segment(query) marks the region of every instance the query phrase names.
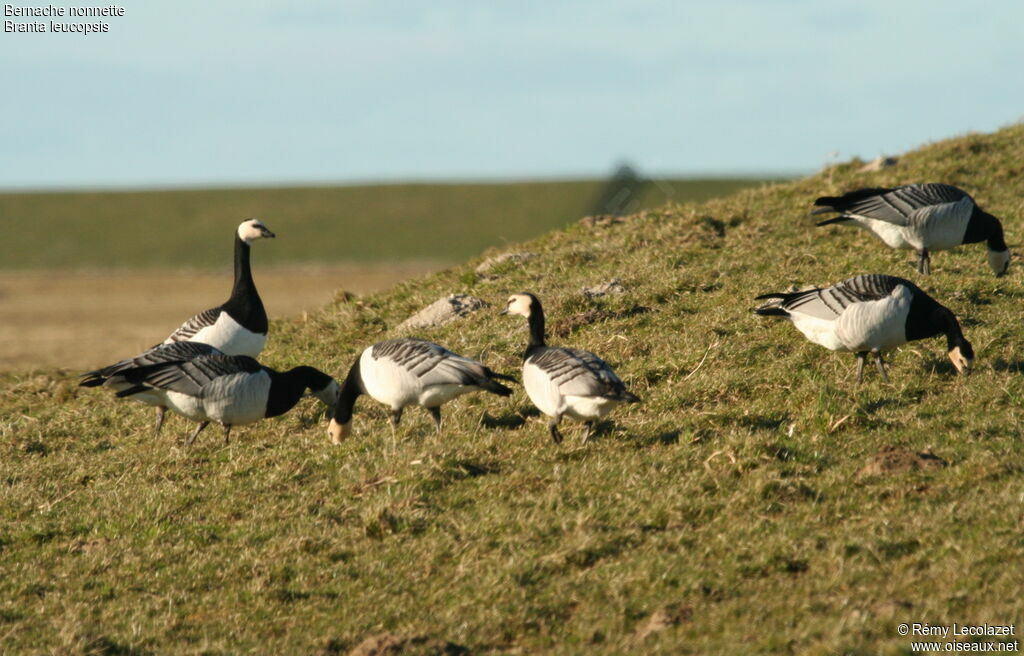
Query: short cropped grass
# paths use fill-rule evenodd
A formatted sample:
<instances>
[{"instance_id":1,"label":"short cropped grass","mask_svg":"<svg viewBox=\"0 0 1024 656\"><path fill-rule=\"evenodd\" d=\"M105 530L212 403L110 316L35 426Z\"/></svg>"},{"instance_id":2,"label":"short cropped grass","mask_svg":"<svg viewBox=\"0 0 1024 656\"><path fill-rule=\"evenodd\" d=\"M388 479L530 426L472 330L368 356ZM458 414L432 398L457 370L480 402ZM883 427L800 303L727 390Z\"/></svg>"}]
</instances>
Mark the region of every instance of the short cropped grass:
<instances>
[{"instance_id":1,"label":"short cropped grass","mask_svg":"<svg viewBox=\"0 0 1024 656\"><path fill-rule=\"evenodd\" d=\"M592 349L608 360L644 403L619 409L592 444L579 444L580 426L566 426L566 443L554 446L522 391L508 400L477 395L445 406L445 435L435 438L426 412L410 410L394 439L382 408L363 398L357 406L354 436L341 446L329 445L317 407L309 400L285 417L240 430L226 448L211 429L189 450L172 443L187 427L172 419L159 440L151 435L151 413L50 371L5 377L1 395L0 645L14 652L125 654L345 653L369 636L428 637L401 653L470 653L909 654L911 638L897 634L900 622L1012 624L1021 632L1024 546L1020 523L1024 478L1020 262L1002 279L991 277L981 245L935 254L931 278L916 275L912 258L852 229L813 229L807 213L815 196L866 186L942 180L965 188L1004 222L1013 248L1024 212L1024 125L986 135L969 135L907 153L896 167L865 174L851 161L796 183L761 186L720 200L644 211L619 224L572 227L519 246L541 256L478 277L473 262L368 298L341 298L303 321L276 322L264 362L280 367L309 362L341 377L360 348L390 335L406 316L449 292L472 293L493 306L447 327L418 333L506 372L517 372L526 335L522 319L497 316L508 293L530 289L545 302L552 342ZM955 377L941 339L911 344L889 357L892 384L883 384L873 370L855 387L855 359L807 343L789 324L753 316L753 296L797 284L824 284L869 271L910 276L959 315L978 356L971 378ZM619 277L627 293L588 301L580 289ZM897 467L881 455L931 453Z\"/></svg>"}]
</instances>

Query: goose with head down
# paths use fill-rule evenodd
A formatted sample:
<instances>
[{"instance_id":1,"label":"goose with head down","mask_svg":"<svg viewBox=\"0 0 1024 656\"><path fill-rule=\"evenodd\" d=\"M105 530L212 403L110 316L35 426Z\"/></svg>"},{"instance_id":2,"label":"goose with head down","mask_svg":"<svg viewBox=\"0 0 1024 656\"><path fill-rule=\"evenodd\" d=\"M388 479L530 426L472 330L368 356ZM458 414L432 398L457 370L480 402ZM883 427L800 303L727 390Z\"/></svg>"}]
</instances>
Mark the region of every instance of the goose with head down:
<instances>
[{"instance_id":1,"label":"goose with head down","mask_svg":"<svg viewBox=\"0 0 1024 656\"><path fill-rule=\"evenodd\" d=\"M891 248L916 250L919 255L919 273L930 274L930 252L951 249L964 244L987 241L989 266L997 277L1006 274L1010 260L1010 252L1005 242L1002 224L996 217L982 210L965 191L949 184L909 184L894 188L868 188L852 191L838 197L820 197L813 203L820 208L811 214L836 213L840 216L815 224L821 226L835 223L860 227L871 232L880 238Z\"/></svg>"},{"instance_id":2,"label":"goose with head down","mask_svg":"<svg viewBox=\"0 0 1024 656\"><path fill-rule=\"evenodd\" d=\"M788 318L809 341L834 351L855 352L858 360L857 381L862 382L864 363L868 353L874 354L881 376L888 383L882 352L912 341L940 335L946 335L949 358L958 372L967 376L972 368L974 352L970 342L965 338L955 315L910 281L892 276L873 274L857 276L828 287L787 293L772 293L759 296L755 300L772 299L772 303L756 309L758 315Z\"/></svg>"},{"instance_id":3,"label":"goose with head down","mask_svg":"<svg viewBox=\"0 0 1024 656\"><path fill-rule=\"evenodd\" d=\"M342 386L334 414L329 425L328 434L334 444L351 434L351 425L356 399L364 394L391 408L390 423L394 433L406 407L417 405L426 408L434 420L437 433L441 433L441 405L464 394L480 391L485 391L501 396L511 396L511 390L496 380L516 381L513 377L497 373L477 361L457 354L435 343L415 338L401 338L383 341L366 348L352 365Z\"/></svg>"},{"instance_id":4,"label":"goose with head down","mask_svg":"<svg viewBox=\"0 0 1024 656\"><path fill-rule=\"evenodd\" d=\"M217 352L190 353L196 345L173 344L156 347L147 355L108 368L104 384L117 390L117 398L134 398L150 404L157 404L198 422L198 426L188 439L189 445L210 422L220 423L224 428L226 443L232 426L247 424L286 413L295 406L308 390L331 410L338 396L339 387L332 377L312 367L300 366L281 372L264 366L249 356L232 356ZM91 380L98 380L105 375L101 369Z\"/></svg>"}]
</instances>

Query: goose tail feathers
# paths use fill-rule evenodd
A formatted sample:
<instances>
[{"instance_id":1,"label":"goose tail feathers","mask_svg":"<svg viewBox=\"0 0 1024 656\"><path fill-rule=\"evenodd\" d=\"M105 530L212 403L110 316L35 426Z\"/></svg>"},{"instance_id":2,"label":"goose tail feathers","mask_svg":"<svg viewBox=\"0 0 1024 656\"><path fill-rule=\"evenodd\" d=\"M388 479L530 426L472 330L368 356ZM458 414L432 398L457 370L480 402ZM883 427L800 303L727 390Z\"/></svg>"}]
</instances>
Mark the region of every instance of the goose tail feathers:
<instances>
[{"instance_id":1,"label":"goose tail feathers","mask_svg":"<svg viewBox=\"0 0 1024 656\"><path fill-rule=\"evenodd\" d=\"M487 374L490 378L494 379L507 381L512 383L519 384L519 380L513 376L504 374L488 369Z\"/></svg>"},{"instance_id":2,"label":"goose tail feathers","mask_svg":"<svg viewBox=\"0 0 1024 656\"><path fill-rule=\"evenodd\" d=\"M791 313L778 306L767 306L754 309L755 313L761 316L768 316L789 317Z\"/></svg>"},{"instance_id":3,"label":"goose tail feathers","mask_svg":"<svg viewBox=\"0 0 1024 656\"><path fill-rule=\"evenodd\" d=\"M840 216L822 221L815 223L815 226L818 227L833 224L846 222L850 220L848 217L843 216ZM811 214L818 214L826 212L836 211L831 209L825 210L820 210Z\"/></svg>"},{"instance_id":4,"label":"goose tail feathers","mask_svg":"<svg viewBox=\"0 0 1024 656\"><path fill-rule=\"evenodd\" d=\"M789 317L790 313L781 306L782 303L790 299L793 295L784 293L770 293L757 296L754 300L775 300L779 302L771 303L754 309L755 313L761 316L770 316Z\"/></svg>"},{"instance_id":5,"label":"goose tail feathers","mask_svg":"<svg viewBox=\"0 0 1024 656\"><path fill-rule=\"evenodd\" d=\"M621 394L621 401L628 403L640 403L642 399L628 391L624 390Z\"/></svg>"},{"instance_id":6,"label":"goose tail feathers","mask_svg":"<svg viewBox=\"0 0 1024 656\"><path fill-rule=\"evenodd\" d=\"M86 387L95 387L103 385L107 378L106 376L102 375L101 370L89 372L81 375L81 379L78 384L79 386Z\"/></svg>"},{"instance_id":7,"label":"goose tail feathers","mask_svg":"<svg viewBox=\"0 0 1024 656\"><path fill-rule=\"evenodd\" d=\"M511 389L491 379L486 379L479 385L482 389L491 393L504 397L509 397L512 393Z\"/></svg>"}]
</instances>

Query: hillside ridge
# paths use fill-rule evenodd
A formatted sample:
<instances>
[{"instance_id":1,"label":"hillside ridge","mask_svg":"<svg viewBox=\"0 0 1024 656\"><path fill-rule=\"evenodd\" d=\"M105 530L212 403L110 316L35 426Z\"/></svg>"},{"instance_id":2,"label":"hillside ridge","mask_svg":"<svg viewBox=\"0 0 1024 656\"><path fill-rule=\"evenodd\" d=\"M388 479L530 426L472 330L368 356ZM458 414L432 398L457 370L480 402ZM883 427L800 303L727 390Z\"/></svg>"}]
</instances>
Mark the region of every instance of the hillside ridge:
<instances>
[{"instance_id":1,"label":"hillside ridge","mask_svg":"<svg viewBox=\"0 0 1024 656\"><path fill-rule=\"evenodd\" d=\"M337 447L329 444L321 410L308 400L287 416L235 431L231 446L201 439L189 450L172 443L188 426L172 419L155 440L146 408L75 387L73 377L46 371L5 376L0 393L0 514L0 634L9 650L90 653L346 653L363 643L400 645L404 653L715 654L908 654L911 644L900 623L1021 625L1019 593L1024 587L1019 519L1024 468L1020 324L1021 266L997 280L988 269L982 243L939 254L928 279L916 274L913 254L891 250L860 230L815 229L809 213L814 198L858 187L937 181L958 185L1004 222L1010 249L1019 250L1024 200L1024 124L998 131L937 142L904 154L896 166L868 173L852 160L793 183L768 185L709 202L664 206L616 222L588 221L503 250L536 251L538 257L499 264L481 276L472 268L494 250L457 267L362 298L338 292L333 303L303 318L274 322L262 361L276 369L307 363L340 377L364 346L393 335L402 320L449 293L469 293L491 304L459 321L416 333L503 372L517 372L527 337L522 322L497 315L510 292L533 291L546 305L551 343L590 349L609 362L643 403L619 408L590 444L581 445L582 425L563 424L564 444L555 445L521 389L508 399L470 395L446 405L444 436L436 437L428 413L411 409L393 438L384 408L364 398L356 405L352 437ZM754 296L796 285L829 283L870 271L906 276L956 312L977 354L971 377L955 376L940 339L912 343L887 357L891 385L872 377L854 386L855 358L810 344L789 325L753 316ZM581 290L618 277L624 293L588 298Z\"/></svg>"}]
</instances>

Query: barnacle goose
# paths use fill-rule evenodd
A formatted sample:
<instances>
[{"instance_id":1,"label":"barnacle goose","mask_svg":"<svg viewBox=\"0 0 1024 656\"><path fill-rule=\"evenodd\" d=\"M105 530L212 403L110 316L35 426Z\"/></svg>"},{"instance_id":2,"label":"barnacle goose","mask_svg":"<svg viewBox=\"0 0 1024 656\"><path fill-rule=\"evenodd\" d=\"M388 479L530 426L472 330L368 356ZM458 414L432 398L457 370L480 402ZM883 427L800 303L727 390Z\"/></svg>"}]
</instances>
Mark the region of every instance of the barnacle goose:
<instances>
[{"instance_id":1,"label":"barnacle goose","mask_svg":"<svg viewBox=\"0 0 1024 656\"><path fill-rule=\"evenodd\" d=\"M872 274L856 276L826 288L817 288L790 293L775 293L758 296L755 300L776 299L774 303L755 309L757 315L786 317L812 342L834 351L855 352L858 360L857 381L862 382L864 363L868 352L874 353L883 380L888 380L881 352L911 341L946 334L948 355L956 370L965 376L970 373L974 357L973 348L964 336L954 314L908 280L886 275Z\"/></svg>"},{"instance_id":2,"label":"barnacle goose","mask_svg":"<svg viewBox=\"0 0 1024 656\"><path fill-rule=\"evenodd\" d=\"M400 338L383 341L366 348L354 362L341 389L333 417L329 425L328 434L335 445L350 435L353 410L358 396L365 394L391 408L390 424L393 432L399 423L403 410L410 405L417 405L427 408L434 420L437 433L441 432L441 404L464 394L481 390L507 397L512 393L509 388L499 383L495 379L516 382L515 378L495 372L477 361L456 354L435 343L415 338Z\"/></svg>"},{"instance_id":3,"label":"barnacle goose","mask_svg":"<svg viewBox=\"0 0 1024 656\"><path fill-rule=\"evenodd\" d=\"M987 241L989 266L997 277L1006 273L1010 260L1010 254L999 219L981 210L967 193L956 187L944 184L913 184L892 188L869 188L852 191L840 197L820 197L813 203L821 208L811 214L837 212L840 216L816 223L820 226L836 223L852 224L872 232L892 248L915 249L919 254L919 273L930 274L930 251L947 250L964 244Z\"/></svg>"},{"instance_id":4,"label":"barnacle goose","mask_svg":"<svg viewBox=\"0 0 1024 656\"><path fill-rule=\"evenodd\" d=\"M332 410L340 389L333 378L313 367L300 366L281 373L263 365L251 357L226 355L215 350L207 352L208 346L186 342L160 346L139 357L96 372L84 384L101 384L92 382L102 380L103 384L117 390L116 397L137 399L150 404L155 402L200 423L187 441L189 445L212 420L223 425L226 444L232 426L252 423L264 418L282 415L296 405L307 389Z\"/></svg>"},{"instance_id":5,"label":"barnacle goose","mask_svg":"<svg viewBox=\"0 0 1024 656\"><path fill-rule=\"evenodd\" d=\"M511 295L502 314L520 315L527 318L530 332L529 342L524 354L523 384L530 399L539 410L550 417L549 430L554 443L560 443L563 438L557 426L565 415L586 423L586 431L583 442L588 442L597 421L621 403L640 402L639 398L628 391L610 366L595 354L584 350L561 347L548 347L545 342L545 319L540 300L529 292Z\"/></svg>"},{"instance_id":6,"label":"barnacle goose","mask_svg":"<svg viewBox=\"0 0 1024 656\"><path fill-rule=\"evenodd\" d=\"M163 343L194 341L209 344L230 355L246 355L256 358L263 349L267 338L268 324L267 316L253 279L250 264L250 243L261 238L275 238L274 234L258 219L248 219L238 226L234 242L234 283L230 297L225 303L200 313L190 318L166 338Z\"/></svg>"}]
</instances>

